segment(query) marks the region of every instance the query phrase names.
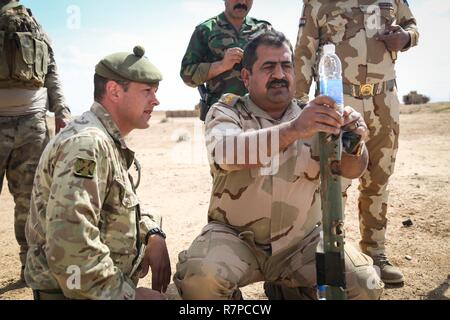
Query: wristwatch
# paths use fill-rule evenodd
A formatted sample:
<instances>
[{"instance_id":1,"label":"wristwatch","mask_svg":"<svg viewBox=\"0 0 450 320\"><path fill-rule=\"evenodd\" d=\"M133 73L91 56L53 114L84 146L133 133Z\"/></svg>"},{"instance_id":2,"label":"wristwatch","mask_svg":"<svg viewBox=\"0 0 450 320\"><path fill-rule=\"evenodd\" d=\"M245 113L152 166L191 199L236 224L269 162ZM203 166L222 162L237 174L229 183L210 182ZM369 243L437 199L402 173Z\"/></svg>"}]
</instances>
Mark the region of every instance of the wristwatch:
<instances>
[{"instance_id":1,"label":"wristwatch","mask_svg":"<svg viewBox=\"0 0 450 320\"><path fill-rule=\"evenodd\" d=\"M361 156L365 150L365 143L364 141L360 141L355 147L353 152L351 153L347 153L344 149L344 153L348 156L356 158L362 157Z\"/></svg>"},{"instance_id":2,"label":"wristwatch","mask_svg":"<svg viewBox=\"0 0 450 320\"><path fill-rule=\"evenodd\" d=\"M145 239L145 243L147 244L149 239L152 235L156 235L156 234L161 236L162 238L166 239L166 234L158 227L154 227L156 228L152 228L147 234Z\"/></svg>"}]
</instances>

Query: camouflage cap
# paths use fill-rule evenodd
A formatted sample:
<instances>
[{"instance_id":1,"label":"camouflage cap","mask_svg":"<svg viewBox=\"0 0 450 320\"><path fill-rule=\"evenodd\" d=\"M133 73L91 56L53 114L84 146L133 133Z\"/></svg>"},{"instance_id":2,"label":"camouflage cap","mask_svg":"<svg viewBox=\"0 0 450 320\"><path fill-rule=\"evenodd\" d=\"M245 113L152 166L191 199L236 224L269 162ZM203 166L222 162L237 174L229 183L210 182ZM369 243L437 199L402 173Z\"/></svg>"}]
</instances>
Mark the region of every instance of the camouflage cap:
<instances>
[{"instance_id":1,"label":"camouflage cap","mask_svg":"<svg viewBox=\"0 0 450 320\"><path fill-rule=\"evenodd\" d=\"M140 46L136 46L133 51L133 54L127 53L114 53L104 58L96 65L95 72L104 78L119 81L127 81L143 83L151 83L151 84L160 82L163 78L161 73L145 56L145 49Z\"/></svg>"}]
</instances>

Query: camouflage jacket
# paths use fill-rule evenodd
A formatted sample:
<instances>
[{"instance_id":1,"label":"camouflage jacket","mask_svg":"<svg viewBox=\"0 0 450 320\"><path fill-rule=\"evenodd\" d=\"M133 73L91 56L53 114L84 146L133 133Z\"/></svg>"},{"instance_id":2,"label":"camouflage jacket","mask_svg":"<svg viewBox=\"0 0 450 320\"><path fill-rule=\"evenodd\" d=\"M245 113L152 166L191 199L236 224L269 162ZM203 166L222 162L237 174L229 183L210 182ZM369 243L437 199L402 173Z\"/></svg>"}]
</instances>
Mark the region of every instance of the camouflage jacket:
<instances>
[{"instance_id":1,"label":"camouflage jacket","mask_svg":"<svg viewBox=\"0 0 450 320\"><path fill-rule=\"evenodd\" d=\"M128 171L134 160L134 153L128 149L118 129L107 111L99 104L95 103L90 110L73 122L49 143L42 156L37 170L32 194L30 216L27 222L26 233L29 246L25 274L26 281L31 288L41 290L61 290L66 297L74 299L134 299L138 271L131 276L132 269L141 262L137 258L144 248L142 245L149 230L159 225L148 215L140 215L137 209L139 202L133 187Z\"/></svg>"},{"instance_id":2,"label":"camouflage jacket","mask_svg":"<svg viewBox=\"0 0 450 320\"><path fill-rule=\"evenodd\" d=\"M206 82L208 90L211 95L210 105L216 102L225 93L233 93L239 95L245 95L247 91L242 81L240 74L242 68L241 64L236 65L233 69L222 74L213 79L207 81L207 76L212 63L223 60L226 49L237 47L244 49L247 43L260 34L272 28L268 22L248 17L247 16L239 32L229 23L224 13L221 14L206 21L197 26L192 36L182 63L180 75L184 82L189 86L196 87Z\"/></svg>"},{"instance_id":3,"label":"camouflage jacket","mask_svg":"<svg viewBox=\"0 0 450 320\"><path fill-rule=\"evenodd\" d=\"M313 78L318 78L318 66L323 45L333 42L336 46L336 53L341 58L343 70L343 79L345 83L358 85L365 84L374 84L395 79L395 65L396 53L392 53L387 50L384 42L375 39L379 32L383 31L385 26L395 23L402 26L411 35L411 41L404 51L418 44L419 35L415 19L406 0L363 0L341 1L317 0L304 0L304 6L299 29L295 55L297 81L296 85L298 98L306 102Z\"/></svg>"},{"instance_id":4,"label":"camouflage jacket","mask_svg":"<svg viewBox=\"0 0 450 320\"><path fill-rule=\"evenodd\" d=\"M299 140L283 152L279 152L279 171L272 175L263 175L261 169L248 169L231 172L223 171L214 159L215 149L222 138L217 132L221 132L225 136L232 132L233 135L254 130L260 130L294 120L302 111L296 100L292 102L282 119L275 120L251 101L248 95L242 98L236 97L231 99L226 94L219 102L212 106L206 120L206 141L211 161L211 169L213 177L213 185L209 211L209 220L221 222L237 229L241 232L252 231L256 243L263 245L271 244L273 254L296 244L314 230L321 219L319 184L320 176L320 167L318 155L318 136L308 140Z\"/></svg>"}]
</instances>

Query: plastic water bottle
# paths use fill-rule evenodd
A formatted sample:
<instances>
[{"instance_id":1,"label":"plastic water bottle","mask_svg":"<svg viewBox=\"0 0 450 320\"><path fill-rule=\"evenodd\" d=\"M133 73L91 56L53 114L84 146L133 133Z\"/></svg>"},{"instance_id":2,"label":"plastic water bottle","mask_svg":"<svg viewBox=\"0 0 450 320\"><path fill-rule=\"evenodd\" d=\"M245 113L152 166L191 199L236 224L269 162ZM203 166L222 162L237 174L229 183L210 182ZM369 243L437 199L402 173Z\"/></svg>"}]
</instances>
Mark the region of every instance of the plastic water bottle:
<instances>
[{"instance_id":1,"label":"plastic water bottle","mask_svg":"<svg viewBox=\"0 0 450 320\"><path fill-rule=\"evenodd\" d=\"M321 300L327 300L326 296L327 286L319 286L318 289L318 299Z\"/></svg>"},{"instance_id":2,"label":"plastic water bottle","mask_svg":"<svg viewBox=\"0 0 450 320\"><path fill-rule=\"evenodd\" d=\"M343 86L342 77L342 66L341 62L339 58L335 52L335 44L328 44L323 47L323 55L320 61L319 67L320 83L320 91L321 95L325 95L330 97L334 99L338 107L338 111L342 116L344 108Z\"/></svg>"}]
</instances>

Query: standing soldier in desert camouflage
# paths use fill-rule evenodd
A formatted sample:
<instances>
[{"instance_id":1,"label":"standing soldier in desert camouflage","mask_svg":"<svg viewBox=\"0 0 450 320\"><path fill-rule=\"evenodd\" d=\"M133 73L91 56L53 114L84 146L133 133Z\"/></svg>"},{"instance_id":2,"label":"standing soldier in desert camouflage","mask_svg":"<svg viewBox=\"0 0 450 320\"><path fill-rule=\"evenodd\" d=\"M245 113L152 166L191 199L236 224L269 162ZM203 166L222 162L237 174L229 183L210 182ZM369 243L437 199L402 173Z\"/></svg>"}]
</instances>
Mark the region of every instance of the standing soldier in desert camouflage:
<instances>
[{"instance_id":1,"label":"standing soldier in desert camouflage","mask_svg":"<svg viewBox=\"0 0 450 320\"><path fill-rule=\"evenodd\" d=\"M318 156L318 132L337 134L345 127L364 138L367 134L367 128L360 114L347 107L343 117L337 112L335 102L329 97L319 97L307 104L300 104L294 99L295 83L292 46L282 33L270 31L249 42L244 52L242 78L249 91L248 95L241 97L227 93L210 109L206 121L206 137L213 178L213 185L208 216L209 222L192 244L189 249L180 253L174 280L182 299L237 299L241 297L240 288L259 281L272 281L295 289L306 299L317 299L315 253L321 238L321 205L319 189L320 166ZM383 285L367 256L348 245L346 249L346 266L347 294L350 299L379 299ZM349 178L357 177L365 170L367 163L367 151L363 141L355 154L343 153L342 174ZM260 141L252 146L251 142Z\"/></svg>"},{"instance_id":2,"label":"standing soldier in desert camouflage","mask_svg":"<svg viewBox=\"0 0 450 320\"><path fill-rule=\"evenodd\" d=\"M22 266L21 277L22 281L28 247L25 236L25 225L29 212L29 205L34 175L41 154L48 142L49 134L46 122L46 115L47 109L55 114L55 129L56 133L69 122L70 111L65 102L55 63L54 54L49 39L30 11L15 0L0 0L0 193L2 188L5 172L8 182L9 189L14 198L15 204L15 235L20 248L19 255Z\"/></svg>"},{"instance_id":3,"label":"standing soldier in desert camouflage","mask_svg":"<svg viewBox=\"0 0 450 320\"><path fill-rule=\"evenodd\" d=\"M207 98L201 97L207 100L202 111L202 119L203 121L210 106L219 100L224 93L231 93L242 96L248 92L242 81L241 76L243 50L249 41L267 30L271 29L271 25L265 21L255 19L247 16L253 5L253 0L225 0L225 11L219 15L208 20L197 26L192 36L186 53L183 59L180 74L183 80L188 86L195 87L202 86L206 83Z\"/></svg>"},{"instance_id":4,"label":"standing soldier in desert camouflage","mask_svg":"<svg viewBox=\"0 0 450 320\"><path fill-rule=\"evenodd\" d=\"M297 97L306 101L313 78L318 81L318 71L317 67L323 45L333 42L336 46L336 52L343 64L343 73L345 104L353 107L362 114L369 128L370 133L367 145L370 157L368 169L360 180L359 210L361 235L362 239L360 243L361 250L373 258L375 264L380 268L382 281L389 284L403 283L404 278L400 269L392 265L387 258L385 249L388 201L388 181L394 170L399 138L399 111L400 105L397 95L395 64L398 53L417 45L419 36L415 19L406 0L355 0L349 1L305 0L300 25L295 56L297 80Z\"/></svg>"},{"instance_id":5,"label":"standing soldier in desert camouflage","mask_svg":"<svg viewBox=\"0 0 450 320\"><path fill-rule=\"evenodd\" d=\"M163 76L144 56L145 52L142 47L135 47L134 54L118 53L107 56L97 64L94 79L94 93L95 101L90 110L73 122L48 144L40 160L32 192L30 216L27 222L26 233L29 246L25 274L26 282L33 290L35 299L41 300L68 299L114 300L133 299L164 299L160 292L165 292L170 281L171 270L164 234L160 228L160 220L141 212L134 184L127 172L135 160L133 151L129 149L124 139L132 130L148 128L153 108L160 104L155 95ZM152 286L155 291L145 288L136 288L139 279L148 273L150 267L152 271Z\"/></svg>"}]
</instances>

